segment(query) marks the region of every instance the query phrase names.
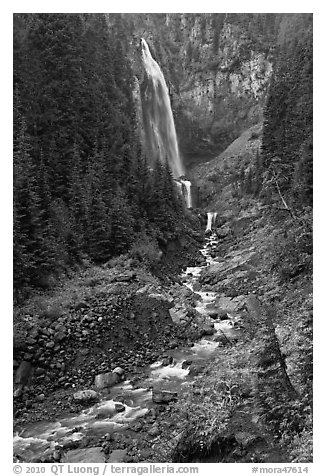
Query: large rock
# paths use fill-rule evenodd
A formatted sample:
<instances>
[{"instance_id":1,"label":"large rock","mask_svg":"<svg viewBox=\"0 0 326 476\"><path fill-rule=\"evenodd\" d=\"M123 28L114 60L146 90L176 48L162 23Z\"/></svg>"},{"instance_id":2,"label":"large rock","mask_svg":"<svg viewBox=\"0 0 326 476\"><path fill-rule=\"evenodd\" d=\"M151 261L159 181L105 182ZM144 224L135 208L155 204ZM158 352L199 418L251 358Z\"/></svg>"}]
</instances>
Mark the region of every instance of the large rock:
<instances>
[{"instance_id":1,"label":"large rock","mask_svg":"<svg viewBox=\"0 0 326 476\"><path fill-rule=\"evenodd\" d=\"M261 437L258 435L247 432L239 432L235 434L235 438L238 444L239 444L244 447L247 447L251 445L259 440L261 440Z\"/></svg>"},{"instance_id":2,"label":"large rock","mask_svg":"<svg viewBox=\"0 0 326 476\"><path fill-rule=\"evenodd\" d=\"M171 308L173 309L169 309L169 311L172 321L177 324L181 323L183 321L187 321L187 312L183 309L176 310L175 308Z\"/></svg>"},{"instance_id":3,"label":"large rock","mask_svg":"<svg viewBox=\"0 0 326 476\"><path fill-rule=\"evenodd\" d=\"M127 449L115 449L111 451L108 461L108 463L122 463L127 455Z\"/></svg>"},{"instance_id":4,"label":"large rock","mask_svg":"<svg viewBox=\"0 0 326 476\"><path fill-rule=\"evenodd\" d=\"M218 306L219 308L221 313L225 312L229 312L230 313L235 312L237 308L239 303L234 301L229 297L221 297L218 301Z\"/></svg>"},{"instance_id":5,"label":"large rock","mask_svg":"<svg viewBox=\"0 0 326 476\"><path fill-rule=\"evenodd\" d=\"M16 384L23 387L29 385L31 381L33 372L33 368L31 363L28 361L22 361L16 371L15 376L15 384Z\"/></svg>"},{"instance_id":6,"label":"large rock","mask_svg":"<svg viewBox=\"0 0 326 476\"><path fill-rule=\"evenodd\" d=\"M182 365L182 369L188 369L191 365L192 364L192 360L187 360L183 361Z\"/></svg>"},{"instance_id":7,"label":"large rock","mask_svg":"<svg viewBox=\"0 0 326 476\"><path fill-rule=\"evenodd\" d=\"M95 377L95 384L96 388L101 389L112 387L121 381L121 378L119 374L115 372L108 372L110 373L100 374Z\"/></svg>"},{"instance_id":8,"label":"large rock","mask_svg":"<svg viewBox=\"0 0 326 476\"><path fill-rule=\"evenodd\" d=\"M217 342L221 345L219 346L223 346L229 343L229 341L227 337L223 334L219 334L214 337L214 342Z\"/></svg>"},{"instance_id":9,"label":"large rock","mask_svg":"<svg viewBox=\"0 0 326 476\"><path fill-rule=\"evenodd\" d=\"M82 390L75 393L74 393L73 397L76 402L81 403L86 403L97 400L98 399L98 395L96 391L92 390Z\"/></svg>"},{"instance_id":10,"label":"large rock","mask_svg":"<svg viewBox=\"0 0 326 476\"><path fill-rule=\"evenodd\" d=\"M148 434L153 437L155 437L159 435L160 435L161 432L157 424L155 424L148 430Z\"/></svg>"},{"instance_id":11,"label":"large rock","mask_svg":"<svg viewBox=\"0 0 326 476\"><path fill-rule=\"evenodd\" d=\"M193 285L193 291L196 292L201 290L202 286L197 280Z\"/></svg>"},{"instance_id":12,"label":"large rock","mask_svg":"<svg viewBox=\"0 0 326 476\"><path fill-rule=\"evenodd\" d=\"M151 293L147 296L150 298L165 302L169 304L173 304L174 301L172 297L166 293Z\"/></svg>"},{"instance_id":13,"label":"large rock","mask_svg":"<svg viewBox=\"0 0 326 476\"><path fill-rule=\"evenodd\" d=\"M115 277L113 281L120 282L129 282L135 279L136 277L136 272L134 271L126 271L126 272Z\"/></svg>"},{"instance_id":14,"label":"large rock","mask_svg":"<svg viewBox=\"0 0 326 476\"><path fill-rule=\"evenodd\" d=\"M82 448L69 451L64 455L62 459L62 463L105 463L105 458L101 447L93 447L91 448Z\"/></svg>"},{"instance_id":15,"label":"large rock","mask_svg":"<svg viewBox=\"0 0 326 476\"><path fill-rule=\"evenodd\" d=\"M208 308L208 306L207 305L206 311L207 315L211 318L213 319L217 319L219 316L219 309L215 307L213 308Z\"/></svg>"},{"instance_id":16,"label":"large rock","mask_svg":"<svg viewBox=\"0 0 326 476\"><path fill-rule=\"evenodd\" d=\"M121 367L116 367L112 372L112 373L116 373L117 374L122 378L123 378L125 372L124 371Z\"/></svg>"},{"instance_id":17,"label":"large rock","mask_svg":"<svg viewBox=\"0 0 326 476\"><path fill-rule=\"evenodd\" d=\"M167 366L172 365L173 361L173 357L171 356L164 356L162 362L162 366Z\"/></svg>"},{"instance_id":18,"label":"large rock","mask_svg":"<svg viewBox=\"0 0 326 476\"><path fill-rule=\"evenodd\" d=\"M214 328L214 327L205 326L201 331L202 336L208 336L212 335L216 332Z\"/></svg>"},{"instance_id":19,"label":"large rock","mask_svg":"<svg viewBox=\"0 0 326 476\"><path fill-rule=\"evenodd\" d=\"M153 390L152 397L152 401L155 403L162 404L171 402L177 400L177 393L163 390L164 391L158 390Z\"/></svg>"},{"instance_id":20,"label":"large rock","mask_svg":"<svg viewBox=\"0 0 326 476\"><path fill-rule=\"evenodd\" d=\"M207 363L201 361L197 361L197 362L192 363L190 367L189 376L197 376L205 371L207 367Z\"/></svg>"},{"instance_id":21,"label":"large rock","mask_svg":"<svg viewBox=\"0 0 326 476\"><path fill-rule=\"evenodd\" d=\"M227 237L229 234L231 230L230 229L228 226L224 226L216 230L216 234L219 239L223 239Z\"/></svg>"}]
</instances>

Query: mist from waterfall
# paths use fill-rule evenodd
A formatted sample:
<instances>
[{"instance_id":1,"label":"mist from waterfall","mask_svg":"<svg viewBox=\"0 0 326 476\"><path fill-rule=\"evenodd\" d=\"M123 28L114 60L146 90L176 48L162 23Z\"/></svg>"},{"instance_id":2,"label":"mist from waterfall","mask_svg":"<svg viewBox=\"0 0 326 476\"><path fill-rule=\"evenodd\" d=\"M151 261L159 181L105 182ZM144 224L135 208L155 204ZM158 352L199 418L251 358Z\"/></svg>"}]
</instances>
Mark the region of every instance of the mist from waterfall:
<instances>
[{"instance_id":1,"label":"mist from waterfall","mask_svg":"<svg viewBox=\"0 0 326 476\"><path fill-rule=\"evenodd\" d=\"M179 152L177 138L168 89L163 73L158 64L152 57L148 45L144 39L141 39L142 53L143 63L147 74L148 80L145 91L143 108L145 108L144 120L144 124L147 141L150 152L154 159L159 159L163 164L167 159L175 179L184 175L184 167Z\"/></svg>"}]
</instances>

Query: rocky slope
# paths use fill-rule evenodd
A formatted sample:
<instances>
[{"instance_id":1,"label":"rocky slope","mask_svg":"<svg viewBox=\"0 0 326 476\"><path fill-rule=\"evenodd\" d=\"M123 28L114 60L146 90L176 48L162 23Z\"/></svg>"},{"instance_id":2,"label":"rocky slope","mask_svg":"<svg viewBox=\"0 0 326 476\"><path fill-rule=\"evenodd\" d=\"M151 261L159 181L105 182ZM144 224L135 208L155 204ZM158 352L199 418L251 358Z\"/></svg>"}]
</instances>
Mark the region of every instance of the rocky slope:
<instances>
[{"instance_id":1,"label":"rocky slope","mask_svg":"<svg viewBox=\"0 0 326 476\"><path fill-rule=\"evenodd\" d=\"M185 312L190 314L194 304L184 294L176 273L187 263L194 264L201 257L196 254L200 241L184 236L182 243L169 243L155 275L137 260L124 255L102 267L94 267L75 273L70 280L66 279L49 293L32 296L29 301L14 310L14 414L18 427L27 421L36 420L59 413L76 410L76 403L67 397L72 390L93 385L96 374L107 372L121 365L127 375L155 360L163 348L174 346L179 341L186 342L190 339L196 339L200 334L196 326L176 325L171 317L170 309L183 297ZM200 240L202 235L194 233Z\"/></svg>"},{"instance_id":2,"label":"rocky slope","mask_svg":"<svg viewBox=\"0 0 326 476\"><path fill-rule=\"evenodd\" d=\"M246 201L251 201L247 196L244 205L237 195L237 191L241 185L240 179L244 179L255 165L260 153L262 134L262 124L260 123L245 131L220 154L216 157L208 161L193 167L189 173L189 177L199 187L199 202L202 209L209 211L216 211L219 216L224 215L231 215L241 210L241 206L247 207Z\"/></svg>"}]
</instances>

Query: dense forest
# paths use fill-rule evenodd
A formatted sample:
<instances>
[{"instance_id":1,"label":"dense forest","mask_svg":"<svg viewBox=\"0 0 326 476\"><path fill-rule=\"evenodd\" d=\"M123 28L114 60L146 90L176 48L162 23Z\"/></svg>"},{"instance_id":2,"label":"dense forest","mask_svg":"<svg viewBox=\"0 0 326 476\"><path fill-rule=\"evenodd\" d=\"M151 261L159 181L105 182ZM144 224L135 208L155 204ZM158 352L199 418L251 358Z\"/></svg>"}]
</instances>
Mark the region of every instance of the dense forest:
<instances>
[{"instance_id":1,"label":"dense forest","mask_svg":"<svg viewBox=\"0 0 326 476\"><path fill-rule=\"evenodd\" d=\"M154 171L150 170L142 153L136 131L135 108L132 94L133 77L126 51L123 26L117 14L109 28L104 14L16 14L14 18L14 284L16 292L30 286L47 286L48 279L88 257L96 263L106 262L110 257L126 252L140 235L141 241L163 239L177 233L176 220L182 212L182 205L175 189L169 168L157 163Z\"/></svg>"},{"instance_id":2,"label":"dense forest","mask_svg":"<svg viewBox=\"0 0 326 476\"><path fill-rule=\"evenodd\" d=\"M242 193L246 196L250 195L263 200L270 210L269 217L279 230L277 241L278 250L275 254L275 265L283 279L293 278L303 272L312 272L312 218L313 196L313 97L312 93L313 65L313 54L312 15L284 15L279 27L275 51L274 69L265 106L261 148L257 153L251 165L246 171L242 169L236 175L241 184Z\"/></svg>"}]
</instances>

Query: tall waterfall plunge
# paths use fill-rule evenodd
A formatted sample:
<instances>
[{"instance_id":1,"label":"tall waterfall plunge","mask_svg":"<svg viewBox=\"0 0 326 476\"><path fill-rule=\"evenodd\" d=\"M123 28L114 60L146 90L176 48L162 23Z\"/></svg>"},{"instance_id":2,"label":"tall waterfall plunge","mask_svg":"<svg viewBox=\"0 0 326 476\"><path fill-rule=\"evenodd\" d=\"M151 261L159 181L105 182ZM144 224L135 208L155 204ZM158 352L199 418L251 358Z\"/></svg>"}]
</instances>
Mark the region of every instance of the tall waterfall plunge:
<instances>
[{"instance_id":1,"label":"tall waterfall plunge","mask_svg":"<svg viewBox=\"0 0 326 476\"><path fill-rule=\"evenodd\" d=\"M180 179L185 172L180 155L178 145L176 132L169 94L168 88L163 73L158 64L152 57L148 45L144 39L141 39L142 53L143 62L147 75L146 87L142 95L143 118L147 144L150 156L155 160L160 160L163 164L167 159L170 166L179 190L184 197L188 208L192 207L191 190L191 181Z\"/></svg>"}]
</instances>

